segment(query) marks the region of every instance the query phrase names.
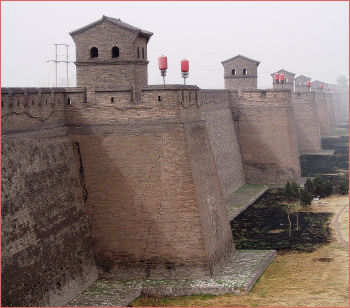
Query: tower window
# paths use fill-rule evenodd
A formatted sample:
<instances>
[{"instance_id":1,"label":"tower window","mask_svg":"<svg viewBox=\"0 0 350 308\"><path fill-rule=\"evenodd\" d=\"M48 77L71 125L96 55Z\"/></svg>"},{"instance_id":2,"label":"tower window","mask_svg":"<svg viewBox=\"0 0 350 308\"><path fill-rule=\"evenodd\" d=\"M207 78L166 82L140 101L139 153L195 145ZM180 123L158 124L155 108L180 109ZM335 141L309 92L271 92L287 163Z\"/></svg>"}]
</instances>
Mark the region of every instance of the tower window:
<instances>
[{"instance_id":1,"label":"tower window","mask_svg":"<svg viewBox=\"0 0 350 308\"><path fill-rule=\"evenodd\" d=\"M236 70L234 69L232 69L232 75L236 75Z\"/></svg>"},{"instance_id":2,"label":"tower window","mask_svg":"<svg viewBox=\"0 0 350 308\"><path fill-rule=\"evenodd\" d=\"M118 58L119 56L119 48L115 46L112 48L112 58Z\"/></svg>"},{"instance_id":3,"label":"tower window","mask_svg":"<svg viewBox=\"0 0 350 308\"><path fill-rule=\"evenodd\" d=\"M111 103L114 103L114 97L111 97Z\"/></svg>"},{"instance_id":4,"label":"tower window","mask_svg":"<svg viewBox=\"0 0 350 308\"><path fill-rule=\"evenodd\" d=\"M144 60L145 56L145 51L143 46L142 48L142 57Z\"/></svg>"},{"instance_id":5,"label":"tower window","mask_svg":"<svg viewBox=\"0 0 350 308\"><path fill-rule=\"evenodd\" d=\"M247 75L248 73L247 69L243 69L243 75Z\"/></svg>"},{"instance_id":6,"label":"tower window","mask_svg":"<svg viewBox=\"0 0 350 308\"><path fill-rule=\"evenodd\" d=\"M96 47L92 47L90 50L90 58L94 58L98 57L98 49Z\"/></svg>"},{"instance_id":7,"label":"tower window","mask_svg":"<svg viewBox=\"0 0 350 308\"><path fill-rule=\"evenodd\" d=\"M137 58L140 58L140 49L141 48L137 47Z\"/></svg>"}]
</instances>

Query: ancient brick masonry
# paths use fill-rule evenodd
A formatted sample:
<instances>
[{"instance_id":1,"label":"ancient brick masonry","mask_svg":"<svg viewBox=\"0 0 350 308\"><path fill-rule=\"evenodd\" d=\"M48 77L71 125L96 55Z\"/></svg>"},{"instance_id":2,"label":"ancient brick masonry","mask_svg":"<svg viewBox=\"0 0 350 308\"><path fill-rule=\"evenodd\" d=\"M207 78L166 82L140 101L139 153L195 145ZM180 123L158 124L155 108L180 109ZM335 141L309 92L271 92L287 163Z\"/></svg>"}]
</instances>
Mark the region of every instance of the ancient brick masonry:
<instances>
[{"instance_id":1,"label":"ancient brick masonry","mask_svg":"<svg viewBox=\"0 0 350 308\"><path fill-rule=\"evenodd\" d=\"M292 93L292 107L294 115L297 132L299 152L304 153L319 152L321 149L321 133L320 128L319 119L316 107L316 94L313 92L299 92L297 93Z\"/></svg>"},{"instance_id":2,"label":"ancient brick masonry","mask_svg":"<svg viewBox=\"0 0 350 308\"><path fill-rule=\"evenodd\" d=\"M232 110L237 116L237 128L242 158L246 179L250 183L280 183L300 177L300 166L298 156L298 146L293 113L291 105L291 95L289 90L256 90L254 91L243 91L242 96L232 100Z\"/></svg>"},{"instance_id":3,"label":"ancient brick masonry","mask_svg":"<svg viewBox=\"0 0 350 308\"><path fill-rule=\"evenodd\" d=\"M64 305L99 276L112 277L173 278L205 277L215 274L224 266L235 252L225 201L244 183L280 183L300 177L299 149L318 149L320 136L330 133L327 112L333 105L334 117L329 123L338 123L342 118L342 109L331 103L341 98L318 95L319 99L314 103L315 94L306 93L293 99L289 89L256 90L257 68L259 62L240 56L224 61L226 90L202 90L195 86L172 85L160 86L147 86L147 44L152 33L129 25L117 19L103 16L100 20L72 32L77 52L77 88L22 88L2 89L2 299L8 306ZM233 68L240 73L235 77L231 77ZM306 129L302 127L304 122L311 123Z\"/></svg>"},{"instance_id":4,"label":"ancient brick masonry","mask_svg":"<svg viewBox=\"0 0 350 308\"><path fill-rule=\"evenodd\" d=\"M66 97L62 89L12 89L8 91L2 88L2 200L1 204L2 214L2 306L29 306L46 305L55 306L66 302L83 290L97 278L92 242L89 233L89 226L84 207L84 200L80 177L78 155L69 139L65 128L63 104Z\"/></svg>"}]
</instances>

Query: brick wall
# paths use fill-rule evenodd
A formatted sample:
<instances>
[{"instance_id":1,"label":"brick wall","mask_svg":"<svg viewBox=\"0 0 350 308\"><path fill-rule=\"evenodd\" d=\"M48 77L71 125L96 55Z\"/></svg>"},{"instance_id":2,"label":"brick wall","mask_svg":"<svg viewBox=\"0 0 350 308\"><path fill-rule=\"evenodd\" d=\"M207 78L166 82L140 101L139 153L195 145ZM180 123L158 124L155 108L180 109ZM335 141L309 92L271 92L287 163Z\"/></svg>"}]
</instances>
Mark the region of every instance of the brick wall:
<instances>
[{"instance_id":1,"label":"brick wall","mask_svg":"<svg viewBox=\"0 0 350 308\"><path fill-rule=\"evenodd\" d=\"M1 101L2 103L1 116L2 131L23 131L56 127L61 127L65 125L64 112L64 108L65 96L64 89L32 88L1 88Z\"/></svg>"},{"instance_id":2,"label":"brick wall","mask_svg":"<svg viewBox=\"0 0 350 308\"><path fill-rule=\"evenodd\" d=\"M326 93L320 92L314 92L315 96L316 112L318 118L320 129L321 138L322 137L326 137L330 135L330 130L328 113L326 97Z\"/></svg>"},{"instance_id":3,"label":"brick wall","mask_svg":"<svg viewBox=\"0 0 350 308\"><path fill-rule=\"evenodd\" d=\"M332 93L327 93L326 96L326 100L328 113L329 123L330 128L332 128L336 126L336 110L334 94Z\"/></svg>"},{"instance_id":4,"label":"brick wall","mask_svg":"<svg viewBox=\"0 0 350 308\"><path fill-rule=\"evenodd\" d=\"M257 90L255 91L243 91L243 96L237 100L232 101L232 106L233 112L239 116L237 127L244 169L247 182L264 183L279 183L298 178L300 175L300 168L298 156L298 149L295 128L291 106L291 95L290 91Z\"/></svg>"},{"instance_id":5,"label":"brick wall","mask_svg":"<svg viewBox=\"0 0 350 308\"><path fill-rule=\"evenodd\" d=\"M92 218L92 231L97 263L102 274L115 276L160 277L183 277L207 275L216 272L234 251L231 234L222 197L220 182L205 123L197 106L199 100L197 87L169 86L151 86L142 91L141 102L132 102L130 92L103 92L95 93L95 100L87 103L78 102L67 107L66 117L72 141L79 143L85 172L85 183L88 193L87 208ZM115 104L111 102L110 97L116 97Z\"/></svg>"},{"instance_id":6,"label":"brick wall","mask_svg":"<svg viewBox=\"0 0 350 308\"><path fill-rule=\"evenodd\" d=\"M63 127L31 131L21 133L2 134L2 241L2 306L60 306L65 304L97 279L97 275L88 223L85 211L77 157Z\"/></svg>"},{"instance_id":7,"label":"brick wall","mask_svg":"<svg viewBox=\"0 0 350 308\"><path fill-rule=\"evenodd\" d=\"M292 105L293 113L295 118L295 122L297 133L299 152L302 153L316 152L321 150L321 138L319 120L317 116L315 97L315 94L312 92L305 92L303 93L292 93Z\"/></svg>"},{"instance_id":8,"label":"brick wall","mask_svg":"<svg viewBox=\"0 0 350 308\"><path fill-rule=\"evenodd\" d=\"M207 90L201 90L199 93L199 98L201 105L202 117L205 121L209 136L211 146L214 156L221 184L223 197L226 198L245 183L242 161L238 140L235 129L230 106L229 103L229 91Z\"/></svg>"}]
</instances>

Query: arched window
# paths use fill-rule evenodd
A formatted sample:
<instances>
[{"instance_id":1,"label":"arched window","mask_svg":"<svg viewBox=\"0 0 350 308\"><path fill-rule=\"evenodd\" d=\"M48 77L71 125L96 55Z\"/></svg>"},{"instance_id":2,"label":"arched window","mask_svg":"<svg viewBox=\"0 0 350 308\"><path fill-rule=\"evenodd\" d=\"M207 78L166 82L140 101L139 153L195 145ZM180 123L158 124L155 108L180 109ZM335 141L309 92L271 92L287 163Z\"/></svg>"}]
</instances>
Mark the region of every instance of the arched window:
<instances>
[{"instance_id":1,"label":"arched window","mask_svg":"<svg viewBox=\"0 0 350 308\"><path fill-rule=\"evenodd\" d=\"M145 51L143 46L142 48L142 57L144 60L145 56Z\"/></svg>"},{"instance_id":2,"label":"arched window","mask_svg":"<svg viewBox=\"0 0 350 308\"><path fill-rule=\"evenodd\" d=\"M92 47L90 50L90 58L94 58L98 57L98 49L96 47Z\"/></svg>"},{"instance_id":3,"label":"arched window","mask_svg":"<svg viewBox=\"0 0 350 308\"><path fill-rule=\"evenodd\" d=\"M243 75L247 75L248 73L247 69L243 69Z\"/></svg>"},{"instance_id":4,"label":"arched window","mask_svg":"<svg viewBox=\"0 0 350 308\"><path fill-rule=\"evenodd\" d=\"M236 75L236 70L234 69L232 69L232 75Z\"/></svg>"},{"instance_id":5,"label":"arched window","mask_svg":"<svg viewBox=\"0 0 350 308\"><path fill-rule=\"evenodd\" d=\"M112 49L112 58L118 58L119 56L119 48L116 46L115 45Z\"/></svg>"},{"instance_id":6,"label":"arched window","mask_svg":"<svg viewBox=\"0 0 350 308\"><path fill-rule=\"evenodd\" d=\"M137 47L137 58L140 58L140 49L141 48Z\"/></svg>"}]
</instances>

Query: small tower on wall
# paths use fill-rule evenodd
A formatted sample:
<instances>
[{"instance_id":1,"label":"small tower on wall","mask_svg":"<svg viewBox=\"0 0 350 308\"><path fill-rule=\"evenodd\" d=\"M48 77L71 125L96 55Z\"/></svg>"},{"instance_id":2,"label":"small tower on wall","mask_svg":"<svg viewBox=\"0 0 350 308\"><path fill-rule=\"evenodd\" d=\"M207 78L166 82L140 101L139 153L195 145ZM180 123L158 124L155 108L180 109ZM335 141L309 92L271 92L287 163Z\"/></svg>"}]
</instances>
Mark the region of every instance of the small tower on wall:
<instances>
[{"instance_id":1,"label":"small tower on wall","mask_svg":"<svg viewBox=\"0 0 350 308\"><path fill-rule=\"evenodd\" d=\"M271 74L273 81L273 88L276 89L290 89L293 93L294 89L294 78L295 74L287 71L283 69L282 69L278 71L272 74ZM278 80L280 81L276 80L276 75L279 75L280 79ZM281 80L281 78L283 75L284 80Z\"/></svg>"},{"instance_id":2,"label":"small tower on wall","mask_svg":"<svg viewBox=\"0 0 350 308\"><path fill-rule=\"evenodd\" d=\"M311 78L307 77L303 75L300 75L294 79L295 87L295 92L308 92L310 91L310 87L309 85L311 81Z\"/></svg>"},{"instance_id":3,"label":"small tower on wall","mask_svg":"<svg viewBox=\"0 0 350 308\"><path fill-rule=\"evenodd\" d=\"M241 55L238 55L234 57L221 62L224 68L225 89L235 90L242 91L242 90L257 89L257 68L261 62L246 57Z\"/></svg>"},{"instance_id":4,"label":"small tower on wall","mask_svg":"<svg viewBox=\"0 0 350 308\"><path fill-rule=\"evenodd\" d=\"M101 19L74 31L70 32L76 46L76 63L77 86L86 88L92 90L105 90L133 88L137 92L148 83L147 62L147 45L152 33L130 25L118 19L102 16Z\"/></svg>"},{"instance_id":5,"label":"small tower on wall","mask_svg":"<svg viewBox=\"0 0 350 308\"><path fill-rule=\"evenodd\" d=\"M325 92L327 87L327 84L318 80L314 80L316 81L313 81L311 87L311 91L316 92Z\"/></svg>"}]
</instances>

